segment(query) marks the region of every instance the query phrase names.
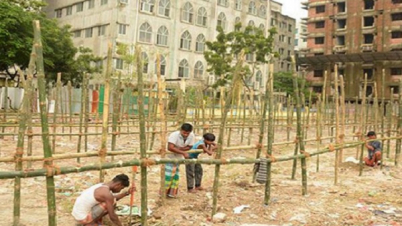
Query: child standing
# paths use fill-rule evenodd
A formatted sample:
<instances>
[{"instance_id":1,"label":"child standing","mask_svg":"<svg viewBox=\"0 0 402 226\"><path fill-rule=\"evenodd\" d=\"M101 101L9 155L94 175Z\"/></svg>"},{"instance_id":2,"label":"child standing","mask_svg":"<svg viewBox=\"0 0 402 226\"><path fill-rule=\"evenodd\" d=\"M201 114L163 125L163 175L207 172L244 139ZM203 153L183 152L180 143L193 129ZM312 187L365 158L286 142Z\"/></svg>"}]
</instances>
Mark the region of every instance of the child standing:
<instances>
[{"instance_id":1,"label":"child standing","mask_svg":"<svg viewBox=\"0 0 402 226\"><path fill-rule=\"evenodd\" d=\"M195 190L203 190L202 186L201 188L201 183L203 174L203 170L201 164L197 163L195 164L187 164L186 167L186 172L187 184L188 192L193 193L197 191ZM214 149L215 151L216 147L216 144L214 143L215 139L215 135L211 133L207 133L203 135L203 139L202 139L193 145L192 150L201 149L203 149L203 152L209 154L207 155L212 155ZM200 153L189 153L189 158L192 159L197 159Z\"/></svg>"}]
</instances>

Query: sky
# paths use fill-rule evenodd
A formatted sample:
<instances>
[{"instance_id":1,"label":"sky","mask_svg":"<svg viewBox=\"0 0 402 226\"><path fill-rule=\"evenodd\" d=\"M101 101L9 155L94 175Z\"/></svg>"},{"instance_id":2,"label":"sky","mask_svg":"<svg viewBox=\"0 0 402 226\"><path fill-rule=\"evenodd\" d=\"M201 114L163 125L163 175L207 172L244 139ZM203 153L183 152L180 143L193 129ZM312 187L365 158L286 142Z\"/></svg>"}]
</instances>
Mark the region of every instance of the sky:
<instances>
[{"instance_id":1,"label":"sky","mask_svg":"<svg viewBox=\"0 0 402 226\"><path fill-rule=\"evenodd\" d=\"M301 9L302 6L301 3L302 2L307 0L274 0L281 3L282 3L282 14L289 16L296 19L298 23L300 21L300 17L301 18L307 17L307 10Z\"/></svg>"}]
</instances>

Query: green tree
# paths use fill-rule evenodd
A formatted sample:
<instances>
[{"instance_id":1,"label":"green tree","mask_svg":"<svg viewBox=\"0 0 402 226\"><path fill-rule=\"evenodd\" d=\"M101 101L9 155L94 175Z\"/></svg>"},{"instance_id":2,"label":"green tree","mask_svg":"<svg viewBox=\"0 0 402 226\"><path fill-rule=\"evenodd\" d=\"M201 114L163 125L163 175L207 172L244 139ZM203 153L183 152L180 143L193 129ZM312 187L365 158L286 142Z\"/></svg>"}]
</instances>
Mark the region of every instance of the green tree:
<instances>
[{"instance_id":1,"label":"green tree","mask_svg":"<svg viewBox=\"0 0 402 226\"><path fill-rule=\"evenodd\" d=\"M4 2L8 2L9 4L13 4L22 8L25 10L30 11L34 11L38 12L40 11L42 7L46 6L46 4L44 1L40 0L4 0Z\"/></svg>"},{"instance_id":2,"label":"green tree","mask_svg":"<svg viewBox=\"0 0 402 226\"><path fill-rule=\"evenodd\" d=\"M218 80L213 85L214 88L225 85L232 80L233 73L235 68L235 63L240 53L244 50L244 54L251 56L252 60L248 60L248 64L244 64L240 69L243 82L245 85L245 81L253 76L254 69L258 67L259 65L267 63L271 54L276 55L273 51L274 36L276 33L275 29L270 29L268 37L265 37L264 32L260 29L253 26L248 26L243 29L241 23L235 24L235 30L226 34L220 26L217 27L218 34L215 41L206 43L208 50L204 52L204 56L209 66L207 71L214 74Z\"/></svg>"},{"instance_id":3,"label":"green tree","mask_svg":"<svg viewBox=\"0 0 402 226\"><path fill-rule=\"evenodd\" d=\"M65 74L74 74L74 57L77 51L71 39L71 33L68 26L59 27L55 20L46 18L44 14L33 10L41 6L41 1L27 1L32 4L22 3L25 1L12 0L0 1L0 51L4 54L0 54L0 71L6 71L12 80L19 74L11 72L10 67L16 65L23 70L27 68L32 48L33 40L33 31L32 20L39 20L41 24L45 69L48 82L54 80L58 72Z\"/></svg>"},{"instance_id":4,"label":"green tree","mask_svg":"<svg viewBox=\"0 0 402 226\"><path fill-rule=\"evenodd\" d=\"M278 72L274 74L274 80L273 82L274 90L278 92L286 92L287 96L291 95L293 97L295 97L294 89L293 84L292 72ZM303 83L305 84L303 90L301 90L301 94L302 92L306 98L306 100L309 96L309 84L306 80L305 78L299 77L298 76L298 81L297 81L299 85Z\"/></svg>"},{"instance_id":5,"label":"green tree","mask_svg":"<svg viewBox=\"0 0 402 226\"><path fill-rule=\"evenodd\" d=\"M82 81L82 76L85 74L89 74L100 73L102 69L102 67L98 67L97 68L96 63L103 60L103 58L98 56L94 55L91 49L83 47L79 47L78 52L78 56L76 59L73 64L73 71L66 76L62 78L64 83L65 83L69 80L70 82L71 80L74 85L80 84Z\"/></svg>"}]
</instances>

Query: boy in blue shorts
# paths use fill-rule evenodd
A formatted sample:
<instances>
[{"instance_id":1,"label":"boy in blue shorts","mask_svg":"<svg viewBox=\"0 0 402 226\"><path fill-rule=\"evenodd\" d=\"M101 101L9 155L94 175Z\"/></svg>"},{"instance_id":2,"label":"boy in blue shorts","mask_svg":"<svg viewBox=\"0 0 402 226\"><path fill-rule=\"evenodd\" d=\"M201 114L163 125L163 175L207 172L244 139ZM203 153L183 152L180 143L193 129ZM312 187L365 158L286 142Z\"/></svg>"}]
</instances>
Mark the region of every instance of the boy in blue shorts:
<instances>
[{"instance_id":1,"label":"boy in blue shorts","mask_svg":"<svg viewBox=\"0 0 402 226\"><path fill-rule=\"evenodd\" d=\"M197 163L195 164L187 164L186 167L186 172L187 184L188 192L193 193L195 193L197 189L198 190L203 190L202 186L201 188L201 183L203 174L203 170L201 164ZM203 150L203 153L207 153L208 155L212 155L213 152L216 148L216 144L214 143L215 139L215 135L211 133L207 133L203 135L203 139L197 142L193 145L192 150L201 149ZM192 159L197 159L200 153L189 153L189 158Z\"/></svg>"}]
</instances>

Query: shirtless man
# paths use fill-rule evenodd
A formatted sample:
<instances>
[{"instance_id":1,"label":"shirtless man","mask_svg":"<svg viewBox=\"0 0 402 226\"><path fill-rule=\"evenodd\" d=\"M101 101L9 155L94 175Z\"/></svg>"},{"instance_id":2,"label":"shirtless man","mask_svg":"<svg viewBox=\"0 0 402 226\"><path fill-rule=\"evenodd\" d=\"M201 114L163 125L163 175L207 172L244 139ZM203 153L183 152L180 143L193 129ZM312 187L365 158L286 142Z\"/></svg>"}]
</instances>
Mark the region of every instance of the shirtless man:
<instances>
[{"instance_id":1,"label":"shirtless man","mask_svg":"<svg viewBox=\"0 0 402 226\"><path fill-rule=\"evenodd\" d=\"M80 225L88 226L93 225L102 225L102 220L103 216L109 214L109 218L115 225L122 226L122 224L117 216L114 211L115 202L128 195L135 191L135 187L129 188L127 192L121 193L119 192L124 188L129 186L129 179L127 175L123 174L118 174L120 175L115 176L112 181L105 183L101 183L94 185L87 189L83 191L76 201L73 208L72 214L79 226ZM113 193L119 193L114 195Z\"/></svg>"}]
</instances>

